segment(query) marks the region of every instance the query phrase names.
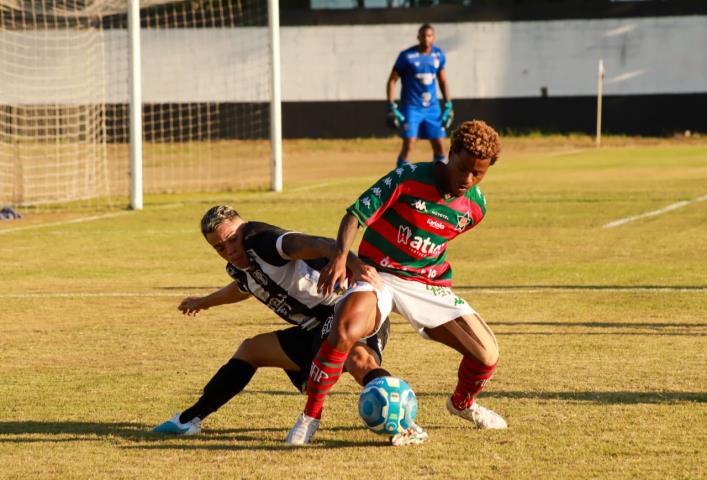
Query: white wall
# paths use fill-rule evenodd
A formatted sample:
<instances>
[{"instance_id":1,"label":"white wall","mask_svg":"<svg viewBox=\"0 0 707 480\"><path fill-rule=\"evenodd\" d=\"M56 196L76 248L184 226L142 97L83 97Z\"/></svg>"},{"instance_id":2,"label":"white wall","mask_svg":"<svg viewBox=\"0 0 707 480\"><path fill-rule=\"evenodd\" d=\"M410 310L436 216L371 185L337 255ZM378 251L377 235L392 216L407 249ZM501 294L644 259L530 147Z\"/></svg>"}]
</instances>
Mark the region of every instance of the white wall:
<instances>
[{"instance_id":1,"label":"white wall","mask_svg":"<svg viewBox=\"0 0 707 480\"><path fill-rule=\"evenodd\" d=\"M453 97L484 98L539 96L541 87L546 86L551 96L591 95L596 93L597 61L603 57L607 74L605 94L647 94L707 92L707 16L532 22L494 22L437 24L437 44L447 52L447 73ZM285 100L371 100L384 98L384 86L398 52L415 43L417 24L397 25L291 28L283 29L283 95Z\"/></svg>"},{"instance_id":2,"label":"white wall","mask_svg":"<svg viewBox=\"0 0 707 480\"><path fill-rule=\"evenodd\" d=\"M542 86L547 87L550 96L594 95L596 88L597 61L603 57L607 73L605 94L647 94L707 92L707 16L528 22L485 22L436 25L439 45L448 53L447 71L453 98L486 98L538 96ZM143 94L145 102L263 101L269 96L266 35L264 28L241 28L237 29L151 30L143 31ZM399 51L415 43L417 24L285 27L281 28L283 101L384 100L385 82ZM76 101L63 85L85 85L88 76L93 75L78 58L82 48L55 49L51 63L32 53L39 42L30 35L0 30L0 104ZM127 102L127 37L124 31L106 31L101 46L107 58L107 102ZM39 63L45 80L31 82L31 90L21 79L31 75Z\"/></svg>"}]
</instances>

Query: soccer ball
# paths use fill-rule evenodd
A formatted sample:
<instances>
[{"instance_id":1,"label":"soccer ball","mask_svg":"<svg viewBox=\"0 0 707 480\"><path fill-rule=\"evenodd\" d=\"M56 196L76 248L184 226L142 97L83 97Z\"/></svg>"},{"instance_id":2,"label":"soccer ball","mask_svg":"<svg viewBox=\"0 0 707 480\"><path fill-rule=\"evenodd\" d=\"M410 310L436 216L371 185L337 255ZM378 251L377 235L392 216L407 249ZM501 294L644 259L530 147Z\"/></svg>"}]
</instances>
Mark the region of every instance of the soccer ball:
<instances>
[{"instance_id":1,"label":"soccer ball","mask_svg":"<svg viewBox=\"0 0 707 480\"><path fill-rule=\"evenodd\" d=\"M406 382L396 377L387 376L374 379L365 386L359 398L359 415L365 425L375 433L385 435L394 435L411 427L414 421L417 411L417 402L415 394Z\"/></svg>"}]
</instances>

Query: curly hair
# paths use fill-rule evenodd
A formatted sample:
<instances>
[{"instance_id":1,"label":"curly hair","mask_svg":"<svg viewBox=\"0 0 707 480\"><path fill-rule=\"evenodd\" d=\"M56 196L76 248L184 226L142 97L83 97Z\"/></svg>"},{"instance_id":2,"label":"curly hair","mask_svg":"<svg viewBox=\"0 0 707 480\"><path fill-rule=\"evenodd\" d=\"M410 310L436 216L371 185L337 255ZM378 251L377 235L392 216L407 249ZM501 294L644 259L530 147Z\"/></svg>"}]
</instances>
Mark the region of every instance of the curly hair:
<instances>
[{"instance_id":1,"label":"curly hair","mask_svg":"<svg viewBox=\"0 0 707 480\"><path fill-rule=\"evenodd\" d=\"M472 120L464 122L453 132L451 142L451 151L455 153L460 153L462 149L468 151L473 157L483 159L490 159L492 165L495 163L500 153L501 148L499 135L494 129L484 122L480 120Z\"/></svg>"},{"instance_id":2,"label":"curly hair","mask_svg":"<svg viewBox=\"0 0 707 480\"><path fill-rule=\"evenodd\" d=\"M201 231L204 236L215 231L219 226L225 222L240 216L237 211L227 205L218 205L209 209L203 216L201 220Z\"/></svg>"}]
</instances>

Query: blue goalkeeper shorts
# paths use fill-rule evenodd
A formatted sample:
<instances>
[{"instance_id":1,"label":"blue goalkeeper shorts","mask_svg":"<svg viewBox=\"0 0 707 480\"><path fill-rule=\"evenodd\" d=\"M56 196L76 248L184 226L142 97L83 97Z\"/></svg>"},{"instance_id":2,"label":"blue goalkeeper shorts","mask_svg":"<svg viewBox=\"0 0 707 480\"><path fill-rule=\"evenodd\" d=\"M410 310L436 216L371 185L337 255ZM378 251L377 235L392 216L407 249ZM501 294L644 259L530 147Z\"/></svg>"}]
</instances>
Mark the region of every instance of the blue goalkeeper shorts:
<instances>
[{"instance_id":1,"label":"blue goalkeeper shorts","mask_svg":"<svg viewBox=\"0 0 707 480\"><path fill-rule=\"evenodd\" d=\"M405 116L405 121L401 127L400 132L401 138L412 138L429 139L446 138L447 134L440 121L441 115L441 111L439 107L422 108L416 107L407 107L403 105L400 112Z\"/></svg>"}]
</instances>

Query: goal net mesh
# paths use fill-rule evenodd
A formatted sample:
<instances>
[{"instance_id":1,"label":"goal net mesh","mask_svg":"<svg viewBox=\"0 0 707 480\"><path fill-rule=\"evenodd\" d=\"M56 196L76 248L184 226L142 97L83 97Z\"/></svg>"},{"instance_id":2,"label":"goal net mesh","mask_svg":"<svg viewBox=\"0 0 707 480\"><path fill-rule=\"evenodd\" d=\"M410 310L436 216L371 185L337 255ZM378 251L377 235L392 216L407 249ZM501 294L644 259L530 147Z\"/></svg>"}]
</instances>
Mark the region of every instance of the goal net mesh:
<instances>
[{"instance_id":1,"label":"goal net mesh","mask_svg":"<svg viewBox=\"0 0 707 480\"><path fill-rule=\"evenodd\" d=\"M128 195L130 183L129 112L129 60L127 21L127 1L101 0L0 0L0 204L33 205L84 199L109 199ZM269 35L267 25L267 3L263 0L208 0L185 2L141 1L143 160L144 193L215 191L267 187L271 173L269 130L270 74Z\"/></svg>"}]
</instances>

